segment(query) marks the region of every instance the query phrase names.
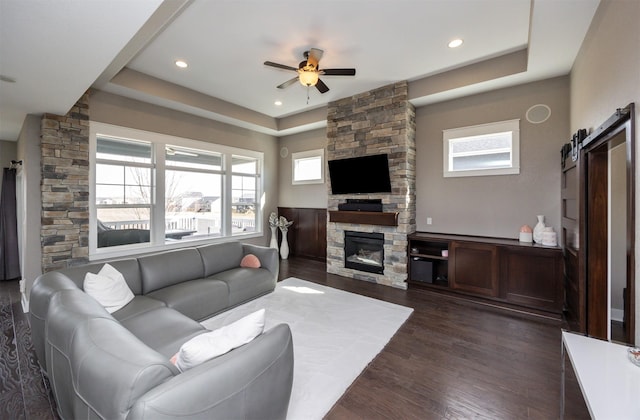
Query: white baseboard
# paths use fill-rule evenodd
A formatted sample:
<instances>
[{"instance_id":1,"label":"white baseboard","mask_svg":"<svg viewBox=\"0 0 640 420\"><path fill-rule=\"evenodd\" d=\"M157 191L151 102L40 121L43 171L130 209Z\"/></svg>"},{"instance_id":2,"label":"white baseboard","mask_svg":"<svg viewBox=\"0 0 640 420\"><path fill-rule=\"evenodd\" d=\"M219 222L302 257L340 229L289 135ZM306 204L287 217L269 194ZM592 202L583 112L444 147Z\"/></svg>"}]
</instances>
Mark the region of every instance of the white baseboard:
<instances>
[{"instance_id":1,"label":"white baseboard","mask_svg":"<svg viewBox=\"0 0 640 420\"><path fill-rule=\"evenodd\" d=\"M24 314L29 312L29 301L25 293L21 293L21 302Z\"/></svg>"},{"instance_id":2,"label":"white baseboard","mask_svg":"<svg viewBox=\"0 0 640 420\"><path fill-rule=\"evenodd\" d=\"M623 322L624 318L624 310L611 308L611 320L621 322Z\"/></svg>"}]
</instances>

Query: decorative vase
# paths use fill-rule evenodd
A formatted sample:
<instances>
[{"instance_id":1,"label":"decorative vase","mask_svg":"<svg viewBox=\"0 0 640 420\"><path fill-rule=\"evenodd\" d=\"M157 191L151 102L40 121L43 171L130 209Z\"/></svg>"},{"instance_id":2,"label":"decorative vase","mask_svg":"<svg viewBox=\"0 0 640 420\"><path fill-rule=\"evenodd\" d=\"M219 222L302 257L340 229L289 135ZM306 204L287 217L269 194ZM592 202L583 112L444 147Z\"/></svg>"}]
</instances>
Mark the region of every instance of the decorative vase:
<instances>
[{"instance_id":1,"label":"decorative vase","mask_svg":"<svg viewBox=\"0 0 640 420\"><path fill-rule=\"evenodd\" d=\"M270 248L278 249L277 234L277 226L271 226L271 233Z\"/></svg>"},{"instance_id":2,"label":"decorative vase","mask_svg":"<svg viewBox=\"0 0 640 420\"><path fill-rule=\"evenodd\" d=\"M533 230L533 239L535 243L541 244L542 242L542 233L545 227L546 227L544 221L544 215L537 215L538 222L535 226Z\"/></svg>"},{"instance_id":3,"label":"decorative vase","mask_svg":"<svg viewBox=\"0 0 640 420\"><path fill-rule=\"evenodd\" d=\"M283 260L287 259L289 255L289 247L287 237L287 230L283 230L282 233L282 241L280 249L280 255Z\"/></svg>"}]
</instances>

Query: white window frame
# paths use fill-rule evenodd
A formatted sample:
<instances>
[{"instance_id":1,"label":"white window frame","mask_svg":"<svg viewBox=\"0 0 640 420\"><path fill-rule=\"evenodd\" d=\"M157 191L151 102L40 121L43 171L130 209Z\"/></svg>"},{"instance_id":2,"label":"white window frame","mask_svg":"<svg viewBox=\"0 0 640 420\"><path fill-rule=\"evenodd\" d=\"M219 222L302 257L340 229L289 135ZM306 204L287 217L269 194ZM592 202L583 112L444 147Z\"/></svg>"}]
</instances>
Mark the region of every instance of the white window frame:
<instances>
[{"instance_id":1,"label":"white window frame","mask_svg":"<svg viewBox=\"0 0 640 420\"><path fill-rule=\"evenodd\" d=\"M313 150L299 152L295 152L291 154L292 168L292 185L319 184L323 184L325 181L325 166L324 149L317 149ZM315 179L301 180L296 180L296 161L301 160L307 159L320 157L320 164L321 172L320 177Z\"/></svg>"},{"instance_id":2,"label":"white window frame","mask_svg":"<svg viewBox=\"0 0 640 420\"><path fill-rule=\"evenodd\" d=\"M260 237L264 236L263 227L264 165L264 153L260 152L178 137L108 124L91 121L89 142L90 160L89 188L90 192L89 205L89 260L100 260L138 254L142 252L153 252L184 247L191 247L207 243L223 242L240 239ZM155 165L155 179L151 207L153 226L151 230L151 242L101 248L97 248L97 221L96 190L96 156L98 135L125 139L146 141L150 142L155 150L152 154ZM208 237L173 243L166 243L163 235L154 234L164 229L165 193L164 173L165 169L165 145L172 145L221 153L225 167L221 171L223 176L222 197L223 201L222 216L223 229L220 237ZM231 222L232 191L231 187L232 169L232 159L233 155L254 158L258 160L256 181L256 227L254 232L232 234Z\"/></svg>"},{"instance_id":3,"label":"white window frame","mask_svg":"<svg viewBox=\"0 0 640 420\"><path fill-rule=\"evenodd\" d=\"M520 119L509 120L472 126L443 130L443 177L451 177L485 176L496 175L512 175L520 173ZM488 136L493 134L511 132L511 165L508 167L464 170L452 170L452 157L450 153L452 141L463 138Z\"/></svg>"}]
</instances>

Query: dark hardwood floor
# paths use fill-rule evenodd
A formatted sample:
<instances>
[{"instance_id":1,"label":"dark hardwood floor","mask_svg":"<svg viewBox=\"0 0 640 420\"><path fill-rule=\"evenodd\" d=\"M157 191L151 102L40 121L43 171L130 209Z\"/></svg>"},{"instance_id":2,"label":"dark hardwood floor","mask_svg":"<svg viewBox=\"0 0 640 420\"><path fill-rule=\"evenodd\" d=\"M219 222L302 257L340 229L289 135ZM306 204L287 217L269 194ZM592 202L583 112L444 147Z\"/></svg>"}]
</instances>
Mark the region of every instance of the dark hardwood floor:
<instances>
[{"instance_id":1,"label":"dark hardwood floor","mask_svg":"<svg viewBox=\"0 0 640 420\"><path fill-rule=\"evenodd\" d=\"M499 419L553 419L559 417L560 397L560 351L561 323L511 312L420 289L400 290L325 273L325 263L293 257L281 262L280 279L295 277L414 308L414 312L385 348L363 372L327 415L326 419L461 419L476 418ZM0 350L0 419L57 419L46 380L40 372L32 348L27 317L22 311L17 282L0 282ZM566 419L588 419L589 415L570 367L567 361Z\"/></svg>"}]
</instances>

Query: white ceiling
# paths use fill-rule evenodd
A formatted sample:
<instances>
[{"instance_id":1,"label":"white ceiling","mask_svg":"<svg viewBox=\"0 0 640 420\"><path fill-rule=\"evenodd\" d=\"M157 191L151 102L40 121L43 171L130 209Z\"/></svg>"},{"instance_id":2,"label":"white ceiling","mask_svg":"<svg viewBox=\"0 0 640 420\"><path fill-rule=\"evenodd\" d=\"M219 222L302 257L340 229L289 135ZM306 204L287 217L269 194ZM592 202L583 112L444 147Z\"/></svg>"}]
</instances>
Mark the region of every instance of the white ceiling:
<instances>
[{"instance_id":1,"label":"white ceiling","mask_svg":"<svg viewBox=\"0 0 640 420\"><path fill-rule=\"evenodd\" d=\"M329 0L321 2L308 0L246 0L224 1L190 0L0 0L0 74L17 82L0 82L0 139L16 141L25 114L55 113L64 115L88 87L95 88L280 136L320 125L323 113L317 111L329 102L402 80L410 81L410 98L416 106L488 90L568 74L600 0ZM310 46L324 50L320 68L356 67L356 77L321 76L331 90L323 95L313 88L308 90L297 83L281 91L275 87L297 74L262 65L268 60L296 67ZM511 70L490 69L495 59L522 50L524 67ZM469 74L478 74L483 63L495 76L462 80L454 70L467 69ZM448 49L447 43L456 36L465 40L459 49ZM176 59L186 59L190 67L182 70L173 65ZM283 106L274 106L276 100L283 101ZM441 88L432 88L436 80Z\"/></svg>"}]
</instances>

